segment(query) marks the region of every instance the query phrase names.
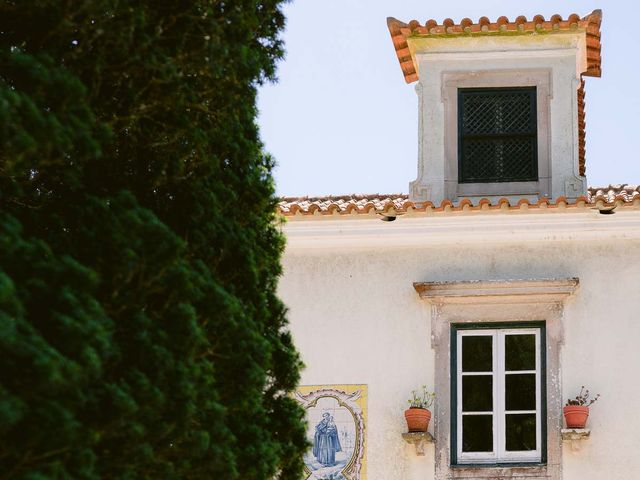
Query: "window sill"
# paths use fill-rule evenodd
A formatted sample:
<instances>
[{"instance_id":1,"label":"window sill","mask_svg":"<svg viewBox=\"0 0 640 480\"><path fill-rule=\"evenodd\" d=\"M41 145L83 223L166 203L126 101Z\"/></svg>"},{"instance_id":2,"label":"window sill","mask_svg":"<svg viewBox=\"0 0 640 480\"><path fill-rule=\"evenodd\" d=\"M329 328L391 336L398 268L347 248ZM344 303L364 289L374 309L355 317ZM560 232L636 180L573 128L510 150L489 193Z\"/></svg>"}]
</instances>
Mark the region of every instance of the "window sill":
<instances>
[{"instance_id":1,"label":"window sill","mask_svg":"<svg viewBox=\"0 0 640 480\"><path fill-rule=\"evenodd\" d=\"M504 196L515 195L539 195L541 190L539 181L531 181L527 182L498 182L476 183L457 183L457 194L459 197L470 196L491 196L500 195Z\"/></svg>"},{"instance_id":2,"label":"window sill","mask_svg":"<svg viewBox=\"0 0 640 480\"><path fill-rule=\"evenodd\" d=\"M480 465L476 464L470 465L465 464L451 465L451 479L492 479L494 480L516 478L525 478L528 480L548 480L549 476L546 464L504 464Z\"/></svg>"}]
</instances>

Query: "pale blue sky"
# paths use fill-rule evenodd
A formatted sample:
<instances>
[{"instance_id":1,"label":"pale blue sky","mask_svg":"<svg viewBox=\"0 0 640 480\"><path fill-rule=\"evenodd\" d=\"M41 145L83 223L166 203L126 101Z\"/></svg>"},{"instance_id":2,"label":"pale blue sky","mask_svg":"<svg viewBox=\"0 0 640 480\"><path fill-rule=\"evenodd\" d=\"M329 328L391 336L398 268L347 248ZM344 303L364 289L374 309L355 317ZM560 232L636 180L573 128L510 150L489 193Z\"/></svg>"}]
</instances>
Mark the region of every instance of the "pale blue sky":
<instances>
[{"instance_id":1,"label":"pale blue sky","mask_svg":"<svg viewBox=\"0 0 640 480\"><path fill-rule=\"evenodd\" d=\"M613 183L640 183L640 130L640 34L637 29L640 18L640 3L629 0L592 1L462 0L435 2L412 0L298 0L286 6L287 26L284 36L287 54L278 69L278 83L263 86L259 98L261 136L267 149L278 160L275 175L278 195L291 196L361 193L405 193L417 172L417 100L413 84L406 85L386 25L386 16L392 16L404 21L452 18L457 24L464 16L475 20L485 15L493 21L503 14L511 20L522 14L528 18L541 13L546 19L556 12L565 17L574 12L582 16L597 8L603 9L602 42L602 78L586 77L587 177L589 185L598 186Z\"/></svg>"}]
</instances>

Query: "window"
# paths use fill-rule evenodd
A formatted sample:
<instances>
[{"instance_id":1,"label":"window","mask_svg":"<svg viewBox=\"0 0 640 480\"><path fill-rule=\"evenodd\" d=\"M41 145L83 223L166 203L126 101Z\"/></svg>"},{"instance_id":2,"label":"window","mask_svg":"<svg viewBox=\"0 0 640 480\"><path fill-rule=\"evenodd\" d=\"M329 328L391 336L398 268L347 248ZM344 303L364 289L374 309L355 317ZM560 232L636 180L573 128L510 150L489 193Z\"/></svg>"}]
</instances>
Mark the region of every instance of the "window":
<instances>
[{"instance_id":1,"label":"window","mask_svg":"<svg viewBox=\"0 0 640 480\"><path fill-rule=\"evenodd\" d=\"M563 399L560 374L560 350L563 339L564 305L567 299L576 294L579 284L578 278L530 279L415 282L414 287L421 298L430 304L428 311L431 319L431 344L435 354L434 389L436 394L433 419L435 441L435 479L463 479L478 478L504 480L523 477L552 480L562 480L562 446L561 439ZM479 454L474 458L459 458L458 446L462 440L462 432L457 429L463 415L458 410L458 378L462 379L462 350L458 355L459 333L463 334L486 333L491 337L491 372L492 391L491 406L491 444L496 446L493 452L464 452ZM499 395L494 393L493 382L502 381L506 387L506 376L527 373L505 360L507 348L511 353L513 346L508 336L509 331L526 334L529 329L536 335L536 450L540 448L539 452L506 450L506 415L519 415L506 406L504 387ZM499 457L499 446L507 453L513 458ZM476 361L475 372L465 369L469 373L483 373ZM528 458L517 458L518 452L524 452ZM502 332L504 340L499 339Z\"/></svg>"},{"instance_id":2,"label":"window","mask_svg":"<svg viewBox=\"0 0 640 480\"><path fill-rule=\"evenodd\" d=\"M511 325L486 323L482 324L452 324L452 382L451 388L452 412L452 464L541 463L545 461L545 374L544 355L545 329L544 322L529 322L525 324Z\"/></svg>"},{"instance_id":3,"label":"window","mask_svg":"<svg viewBox=\"0 0 640 480\"><path fill-rule=\"evenodd\" d=\"M537 99L536 87L518 87L514 88L458 88L458 183L526 182L538 180L537 129Z\"/></svg>"}]
</instances>

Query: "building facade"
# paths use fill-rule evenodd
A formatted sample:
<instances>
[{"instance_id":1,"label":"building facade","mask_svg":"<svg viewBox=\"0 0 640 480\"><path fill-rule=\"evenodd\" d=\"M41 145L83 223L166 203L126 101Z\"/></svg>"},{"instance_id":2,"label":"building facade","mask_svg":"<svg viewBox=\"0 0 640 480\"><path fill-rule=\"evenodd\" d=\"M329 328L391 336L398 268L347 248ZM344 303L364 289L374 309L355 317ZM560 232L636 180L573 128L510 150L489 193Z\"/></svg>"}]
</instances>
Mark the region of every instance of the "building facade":
<instances>
[{"instance_id":1,"label":"building facade","mask_svg":"<svg viewBox=\"0 0 640 480\"><path fill-rule=\"evenodd\" d=\"M305 458L307 478L318 480L387 480L475 478L583 479L587 478L640 479L640 465L634 444L637 383L640 297L640 188L631 184L587 189L585 171L584 75L600 76L600 11L584 16L505 19L418 24L387 20L406 82L416 82L420 109L418 174L406 195L283 199L279 207L287 240L280 294L289 308L291 330L306 366L297 398L308 411L310 451ZM436 394L427 434L408 433L403 414L412 391L425 385ZM566 428L562 408L584 385L602 397L592 406L586 429Z\"/></svg>"}]
</instances>

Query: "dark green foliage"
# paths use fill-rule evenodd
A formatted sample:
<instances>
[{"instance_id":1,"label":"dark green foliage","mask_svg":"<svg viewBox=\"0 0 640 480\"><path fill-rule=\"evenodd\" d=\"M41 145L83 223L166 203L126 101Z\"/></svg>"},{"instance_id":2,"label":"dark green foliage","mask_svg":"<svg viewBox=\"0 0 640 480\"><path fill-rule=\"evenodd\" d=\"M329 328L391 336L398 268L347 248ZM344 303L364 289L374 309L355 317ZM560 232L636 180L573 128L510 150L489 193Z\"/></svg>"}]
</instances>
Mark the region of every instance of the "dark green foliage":
<instances>
[{"instance_id":1,"label":"dark green foliage","mask_svg":"<svg viewBox=\"0 0 640 480\"><path fill-rule=\"evenodd\" d=\"M299 478L305 444L302 411L288 395L298 380L300 362L286 328L285 309L275 294L283 240L276 227L271 159L263 153L255 121L256 86L274 75L274 64L282 53L278 35L284 23L280 0L209 1L29 0L0 3L0 359L0 479L240 479Z\"/></svg>"}]
</instances>

